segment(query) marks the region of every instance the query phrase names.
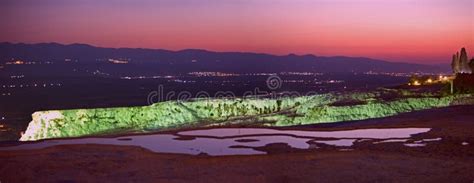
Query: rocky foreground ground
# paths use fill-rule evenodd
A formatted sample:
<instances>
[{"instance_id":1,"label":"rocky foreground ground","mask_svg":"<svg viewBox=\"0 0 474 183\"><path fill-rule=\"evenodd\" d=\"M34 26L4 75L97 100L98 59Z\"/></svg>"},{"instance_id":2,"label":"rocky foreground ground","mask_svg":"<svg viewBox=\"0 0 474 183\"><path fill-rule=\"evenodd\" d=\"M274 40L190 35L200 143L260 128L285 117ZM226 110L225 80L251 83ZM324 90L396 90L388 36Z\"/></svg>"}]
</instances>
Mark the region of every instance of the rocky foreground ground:
<instances>
[{"instance_id":1,"label":"rocky foreground ground","mask_svg":"<svg viewBox=\"0 0 474 183\"><path fill-rule=\"evenodd\" d=\"M474 182L474 106L457 106L451 107L413 112L385 118L360 121L303 126L285 127L292 129L318 130L322 131L341 130L364 128L391 128L414 127L432 128L430 132L414 135L415 140L441 138L442 140L428 143L425 147L408 147L400 143L386 143L374 145L370 142L357 142L348 152L329 146L317 149L303 150L292 149L283 144L271 144L259 149L269 153L265 155L222 156L161 154L137 147L102 145L67 145L51 147L39 150L9 151L0 151L0 182L7 182Z\"/></svg>"}]
</instances>

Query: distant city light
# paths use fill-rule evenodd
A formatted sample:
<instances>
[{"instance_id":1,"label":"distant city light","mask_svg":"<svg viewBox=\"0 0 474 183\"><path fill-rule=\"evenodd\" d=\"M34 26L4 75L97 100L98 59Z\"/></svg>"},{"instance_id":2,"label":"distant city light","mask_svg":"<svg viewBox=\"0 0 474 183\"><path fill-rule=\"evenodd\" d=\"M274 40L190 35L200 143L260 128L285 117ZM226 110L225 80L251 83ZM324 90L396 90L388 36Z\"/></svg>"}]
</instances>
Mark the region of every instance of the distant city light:
<instances>
[{"instance_id":1,"label":"distant city light","mask_svg":"<svg viewBox=\"0 0 474 183\"><path fill-rule=\"evenodd\" d=\"M413 83L414 86L418 86L421 85L419 81L415 80Z\"/></svg>"},{"instance_id":2,"label":"distant city light","mask_svg":"<svg viewBox=\"0 0 474 183\"><path fill-rule=\"evenodd\" d=\"M114 59L108 59L108 61L114 64L127 64L130 62L128 60L124 60Z\"/></svg>"}]
</instances>

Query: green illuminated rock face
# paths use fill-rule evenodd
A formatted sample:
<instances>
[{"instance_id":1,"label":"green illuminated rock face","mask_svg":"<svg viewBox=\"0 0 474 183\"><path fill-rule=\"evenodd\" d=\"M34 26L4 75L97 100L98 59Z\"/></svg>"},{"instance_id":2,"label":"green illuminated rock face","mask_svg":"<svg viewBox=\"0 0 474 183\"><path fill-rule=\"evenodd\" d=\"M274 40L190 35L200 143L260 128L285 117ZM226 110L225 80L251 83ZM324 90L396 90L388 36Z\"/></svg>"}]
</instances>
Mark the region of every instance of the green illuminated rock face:
<instances>
[{"instance_id":1,"label":"green illuminated rock face","mask_svg":"<svg viewBox=\"0 0 474 183\"><path fill-rule=\"evenodd\" d=\"M74 137L112 133L120 133L134 131L150 131L184 127L247 123L274 126L284 126L345 121L384 117L412 111L467 103L472 99L471 95L463 95L439 97L431 94L415 94L408 91L386 91L381 91L365 93L335 94L326 94L293 98L271 99L223 99L199 100L184 102L172 101L157 103L150 106L94 109L59 110L34 112L33 118L24 134L20 140L25 141L52 138Z\"/></svg>"}]
</instances>

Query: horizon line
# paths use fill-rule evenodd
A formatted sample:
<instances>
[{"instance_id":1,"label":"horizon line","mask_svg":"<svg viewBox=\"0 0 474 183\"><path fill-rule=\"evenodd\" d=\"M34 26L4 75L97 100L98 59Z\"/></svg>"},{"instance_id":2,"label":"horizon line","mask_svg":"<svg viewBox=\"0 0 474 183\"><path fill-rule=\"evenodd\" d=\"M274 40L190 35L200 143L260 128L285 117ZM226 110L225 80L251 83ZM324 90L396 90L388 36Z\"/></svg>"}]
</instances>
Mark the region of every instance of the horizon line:
<instances>
[{"instance_id":1,"label":"horizon line","mask_svg":"<svg viewBox=\"0 0 474 183\"><path fill-rule=\"evenodd\" d=\"M262 52L240 51L218 51L200 48L187 48L175 50L173 49L158 48L138 47L118 47L98 46L93 44L76 42L72 43L56 42L57 41L47 42L18 42L4 41L0 41L0 44L23 44L27 45L46 44L56 44L64 46L84 45L96 48L113 49L137 49L156 50L176 52L180 52L189 50L193 50L209 52L216 53L232 53L255 54L259 54L282 57L294 55L295 56L303 56L324 57L329 58L340 57L357 58L370 59L376 61L386 62L393 63L414 64L419 65L427 65L432 66L447 65L451 63L421 63L415 62L393 61L363 56L338 55L325 56L321 56L314 54L309 53L307 54L298 54L290 52L286 54L277 54Z\"/></svg>"}]
</instances>

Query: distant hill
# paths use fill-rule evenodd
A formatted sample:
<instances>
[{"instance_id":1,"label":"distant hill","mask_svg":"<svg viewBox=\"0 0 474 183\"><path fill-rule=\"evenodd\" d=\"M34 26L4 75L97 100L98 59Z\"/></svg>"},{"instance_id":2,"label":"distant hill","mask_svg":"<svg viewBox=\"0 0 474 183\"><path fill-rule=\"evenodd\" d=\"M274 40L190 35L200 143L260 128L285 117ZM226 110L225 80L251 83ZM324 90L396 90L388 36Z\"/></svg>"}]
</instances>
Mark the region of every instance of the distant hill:
<instances>
[{"instance_id":1,"label":"distant hill","mask_svg":"<svg viewBox=\"0 0 474 183\"><path fill-rule=\"evenodd\" d=\"M217 52L195 49L189 49L178 51L174 51L159 49L121 48L108 48L96 47L84 44L74 44L66 45L55 43L26 44L0 43L0 64L4 64L13 58L22 60L64 62L66 58L72 60L79 64L105 64L100 67L106 70L114 70L115 67L122 72L142 72L146 73L161 72L168 72L214 71L244 73L251 72L276 72L289 71L302 72L306 71L311 72L365 72L369 71L380 72L449 72L449 65L427 65L389 62L375 59L360 57L351 57L339 56L329 57L310 55L295 55L293 54L282 56L258 53L238 52ZM109 64L108 59L127 60L129 64ZM119 67L107 65L130 65Z\"/></svg>"}]
</instances>

